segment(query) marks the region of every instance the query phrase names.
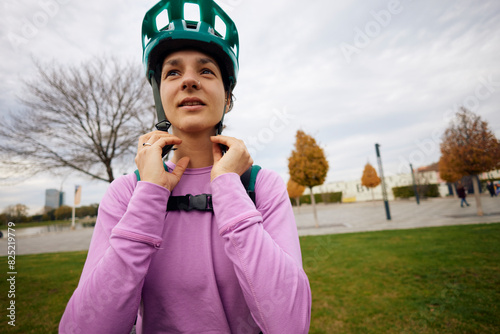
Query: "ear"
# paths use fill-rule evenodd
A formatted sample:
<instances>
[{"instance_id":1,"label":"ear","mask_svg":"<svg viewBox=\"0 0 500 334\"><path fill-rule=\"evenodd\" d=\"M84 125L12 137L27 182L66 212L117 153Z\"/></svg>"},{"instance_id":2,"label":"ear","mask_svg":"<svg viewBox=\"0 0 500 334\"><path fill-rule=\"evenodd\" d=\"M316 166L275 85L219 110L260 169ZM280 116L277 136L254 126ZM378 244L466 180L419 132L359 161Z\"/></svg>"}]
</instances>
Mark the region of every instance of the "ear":
<instances>
[{"instance_id":1,"label":"ear","mask_svg":"<svg viewBox=\"0 0 500 334\"><path fill-rule=\"evenodd\" d=\"M232 108L232 96L231 92L228 91L226 94L225 103L226 108L225 109L227 114Z\"/></svg>"}]
</instances>

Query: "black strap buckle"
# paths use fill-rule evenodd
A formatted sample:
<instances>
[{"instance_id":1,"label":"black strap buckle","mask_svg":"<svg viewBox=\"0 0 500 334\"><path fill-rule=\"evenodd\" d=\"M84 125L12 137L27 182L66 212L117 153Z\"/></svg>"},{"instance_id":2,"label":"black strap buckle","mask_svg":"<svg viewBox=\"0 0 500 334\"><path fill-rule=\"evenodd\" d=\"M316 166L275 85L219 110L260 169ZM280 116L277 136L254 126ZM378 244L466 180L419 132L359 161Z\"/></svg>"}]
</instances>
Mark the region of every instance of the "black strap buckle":
<instances>
[{"instance_id":1,"label":"black strap buckle","mask_svg":"<svg viewBox=\"0 0 500 334\"><path fill-rule=\"evenodd\" d=\"M158 129L157 130L168 132L169 128L170 128L171 124L168 120L163 120L159 122L154 126Z\"/></svg>"},{"instance_id":2,"label":"black strap buckle","mask_svg":"<svg viewBox=\"0 0 500 334\"><path fill-rule=\"evenodd\" d=\"M184 196L170 196L167 207L167 211L173 211L177 210L190 211L194 210L203 211L213 211L212 198L212 194L206 194L194 195L188 194Z\"/></svg>"},{"instance_id":3,"label":"black strap buckle","mask_svg":"<svg viewBox=\"0 0 500 334\"><path fill-rule=\"evenodd\" d=\"M189 206L188 211L192 210L207 211L211 211L213 210L212 203L212 196L211 194L207 194L193 195L188 194L189 202Z\"/></svg>"}]
</instances>

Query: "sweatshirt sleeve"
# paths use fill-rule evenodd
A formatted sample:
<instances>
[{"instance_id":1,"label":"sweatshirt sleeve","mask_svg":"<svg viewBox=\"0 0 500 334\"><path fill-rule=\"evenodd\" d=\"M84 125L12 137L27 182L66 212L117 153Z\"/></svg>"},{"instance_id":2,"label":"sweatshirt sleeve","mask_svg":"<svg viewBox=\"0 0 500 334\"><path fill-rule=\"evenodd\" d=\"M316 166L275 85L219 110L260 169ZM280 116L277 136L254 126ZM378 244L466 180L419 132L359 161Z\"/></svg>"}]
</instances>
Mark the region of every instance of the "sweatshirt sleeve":
<instances>
[{"instance_id":1,"label":"sweatshirt sleeve","mask_svg":"<svg viewBox=\"0 0 500 334\"><path fill-rule=\"evenodd\" d=\"M140 304L142 287L152 256L161 245L164 220L169 193L167 189L148 182L137 182L134 174L118 178L109 187L99 207L98 216L85 265L78 285L67 305L59 326L59 333L129 333L132 327Z\"/></svg>"},{"instance_id":2,"label":"sweatshirt sleeve","mask_svg":"<svg viewBox=\"0 0 500 334\"><path fill-rule=\"evenodd\" d=\"M224 240L225 252L232 261L247 304L255 321L264 333L307 333L309 328L311 305L311 293L308 278L303 270L299 240L292 208L284 183L277 173L263 169L257 174L256 187L256 207L247 194L238 175L231 173L221 175L212 181L213 206L220 235Z\"/></svg>"}]
</instances>

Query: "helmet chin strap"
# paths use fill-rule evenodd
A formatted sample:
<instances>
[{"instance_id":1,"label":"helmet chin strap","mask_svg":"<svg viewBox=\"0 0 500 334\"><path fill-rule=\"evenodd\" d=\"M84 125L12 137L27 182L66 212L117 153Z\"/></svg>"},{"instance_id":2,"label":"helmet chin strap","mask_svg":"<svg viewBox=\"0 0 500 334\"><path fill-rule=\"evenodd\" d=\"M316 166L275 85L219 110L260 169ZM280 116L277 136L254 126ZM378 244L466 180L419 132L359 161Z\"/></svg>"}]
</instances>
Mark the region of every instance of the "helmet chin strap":
<instances>
[{"instance_id":1,"label":"helmet chin strap","mask_svg":"<svg viewBox=\"0 0 500 334\"><path fill-rule=\"evenodd\" d=\"M215 136L217 136L221 134L223 130L223 123L227 108L227 101L229 97L229 93L228 91L227 97L225 101L223 113L222 117L220 121L216 126L215 128L216 128ZM228 149L228 147L222 144L219 144L220 148L221 148L222 154L225 154Z\"/></svg>"},{"instance_id":2,"label":"helmet chin strap","mask_svg":"<svg viewBox=\"0 0 500 334\"><path fill-rule=\"evenodd\" d=\"M221 134L223 130L223 123L225 114L226 112L227 106L225 103L222 117L220 121L216 126L216 130L215 134L216 136Z\"/></svg>"},{"instance_id":3,"label":"helmet chin strap","mask_svg":"<svg viewBox=\"0 0 500 334\"><path fill-rule=\"evenodd\" d=\"M162 105L161 98L158 85L155 76L154 71L150 70L150 81L152 86L153 94L155 105L155 110L156 108L158 122L156 125L157 130L168 132L169 128L170 128L171 124L167 119Z\"/></svg>"},{"instance_id":4,"label":"helmet chin strap","mask_svg":"<svg viewBox=\"0 0 500 334\"><path fill-rule=\"evenodd\" d=\"M162 131L168 132L169 128L170 128L171 124L167 119L161 102L161 98L158 85L154 75L154 71L150 71L150 81L152 86L156 112L157 112L157 116L158 122L156 125L157 130ZM173 145L165 145L162 150L162 158L166 156L173 147Z\"/></svg>"}]
</instances>

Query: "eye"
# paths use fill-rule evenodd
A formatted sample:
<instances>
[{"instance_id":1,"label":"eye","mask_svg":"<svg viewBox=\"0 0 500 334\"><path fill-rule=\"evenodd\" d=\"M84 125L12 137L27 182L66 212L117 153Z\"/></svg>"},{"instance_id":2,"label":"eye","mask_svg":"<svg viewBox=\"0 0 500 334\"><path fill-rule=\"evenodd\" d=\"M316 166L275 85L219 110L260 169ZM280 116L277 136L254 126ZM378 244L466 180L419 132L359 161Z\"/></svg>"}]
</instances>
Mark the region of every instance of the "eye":
<instances>
[{"instance_id":1,"label":"eye","mask_svg":"<svg viewBox=\"0 0 500 334\"><path fill-rule=\"evenodd\" d=\"M202 70L201 73L203 75L208 74L215 75L215 73L211 70L207 68L206 68Z\"/></svg>"},{"instance_id":2,"label":"eye","mask_svg":"<svg viewBox=\"0 0 500 334\"><path fill-rule=\"evenodd\" d=\"M179 71L175 70L169 70L168 72L167 70L164 76L165 79L169 77L181 75L179 73Z\"/></svg>"}]
</instances>

